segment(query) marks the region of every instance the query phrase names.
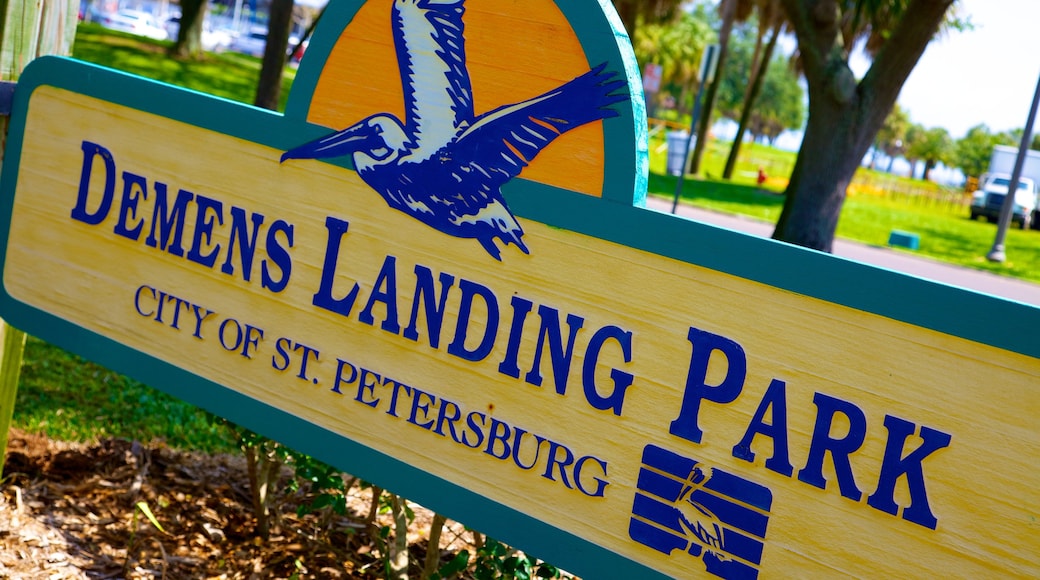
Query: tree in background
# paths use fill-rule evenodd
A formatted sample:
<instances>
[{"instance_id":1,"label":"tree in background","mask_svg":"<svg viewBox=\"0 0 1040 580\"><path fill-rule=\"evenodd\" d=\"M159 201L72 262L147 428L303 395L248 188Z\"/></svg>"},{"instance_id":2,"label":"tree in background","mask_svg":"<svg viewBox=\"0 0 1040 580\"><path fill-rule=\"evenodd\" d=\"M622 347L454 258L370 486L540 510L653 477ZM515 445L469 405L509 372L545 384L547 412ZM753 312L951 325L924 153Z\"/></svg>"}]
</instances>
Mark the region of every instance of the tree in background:
<instances>
[{"instance_id":1,"label":"tree in background","mask_svg":"<svg viewBox=\"0 0 1040 580\"><path fill-rule=\"evenodd\" d=\"M871 162L871 167L874 168L878 152L884 153L888 158L887 172L891 174L893 163L896 157L904 153L906 134L911 124L909 115L898 103L893 106L892 110L886 118L882 126L878 131L874 143L874 155Z\"/></svg>"},{"instance_id":2,"label":"tree in background","mask_svg":"<svg viewBox=\"0 0 1040 580\"><path fill-rule=\"evenodd\" d=\"M919 124L911 122L905 134L903 146L903 154L910 165L910 170L909 177L915 177L917 174L917 165L921 158L916 156L920 148L919 144L924 140L926 132L925 128Z\"/></svg>"},{"instance_id":3,"label":"tree in background","mask_svg":"<svg viewBox=\"0 0 1040 580\"><path fill-rule=\"evenodd\" d=\"M716 80L717 92L715 107L716 112L723 117L734 121L738 120L747 90L749 77L748 72L752 67L755 46L755 39L753 33L754 27L747 25L736 25L732 33L728 44L727 57L727 65L724 71L720 71Z\"/></svg>"},{"instance_id":4,"label":"tree in background","mask_svg":"<svg viewBox=\"0 0 1040 580\"><path fill-rule=\"evenodd\" d=\"M809 114L803 140L786 192L784 205L773 238L824 251L831 251L838 220L851 179L895 102L903 85L930 41L946 20L953 0L782 0L798 41L798 54L809 92ZM849 58L858 41L863 42L868 52L874 55L871 67L858 82L849 65Z\"/></svg>"},{"instance_id":5,"label":"tree in background","mask_svg":"<svg viewBox=\"0 0 1040 580\"><path fill-rule=\"evenodd\" d=\"M286 63L289 37L292 26L292 20L294 5L294 0L271 0L267 40L265 48L255 102L256 106L273 110L277 109L280 95L283 73Z\"/></svg>"},{"instance_id":6,"label":"tree in background","mask_svg":"<svg viewBox=\"0 0 1040 580\"><path fill-rule=\"evenodd\" d=\"M634 38L640 23L647 24L666 22L676 17L680 7L688 0L613 0L614 5L630 37Z\"/></svg>"},{"instance_id":7,"label":"tree in background","mask_svg":"<svg viewBox=\"0 0 1040 580\"><path fill-rule=\"evenodd\" d=\"M703 121L700 125L697 135L691 166L691 173L698 173L702 155L706 145L708 132L710 128L719 84L718 80L725 72L729 41L733 26L735 22L742 22L751 16L753 5L753 0L720 0L718 8L721 21L718 37L719 49L715 81L707 87L703 109L701 114Z\"/></svg>"},{"instance_id":8,"label":"tree in background","mask_svg":"<svg viewBox=\"0 0 1040 580\"><path fill-rule=\"evenodd\" d=\"M787 57L777 55L766 70L759 93L750 112L747 129L753 136L775 140L784 130L801 129L805 116L804 93L797 74L789 65ZM716 109L720 115L736 122L740 119L749 90L749 70L754 68L757 22L753 20L735 26L729 44L727 66L725 71L717 80L718 85Z\"/></svg>"},{"instance_id":9,"label":"tree in background","mask_svg":"<svg viewBox=\"0 0 1040 580\"><path fill-rule=\"evenodd\" d=\"M797 75L784 57L775 57L766 72L760 93L749 117L748 131L755 137L764 137L772 144L784 130L800 129L805 119L804 92L799 84Z\"/></svg>"},{"instance_id":10,"label":"tree in background","mask_svg":"<svg viewBox=\"0 0 1040 580\"><path fill-rule=\"evenodd\" d=\"M938 163L946 163L952 158L954 150L954 144L947 130L938 127L925 130L922 134L920 139L915 141L907 150L907 155L915 159L924 161L923 179L930 180L931 172Z\"/></svg>"},{"instance_id":11,"label":"tree in background","mask_svg":"<svg viewBox=\"0 0 1040 580\"><path fill-rule=\"evenodd\" d=\"M662 66L662 89L675 96L680 112L688 110L692 102L690 95L691 90L696 87L699 64L705 48L714 38L714 33L704 21L688 13L683 13L678 19L668 22L645 25L638 28L633 43L638 62L642 64L653 63Z\"/></svg>"},{"instance_id":12,"label":"tree in background","mask_svg":"<svg viewBox=\"0 0 1040 580\"><path fill-rule=\"evenodd\" d=\"M992 154L994 145L1018 145L1008 133L997 134L991 133L988 127L983 123L968 130L965 136L956 142L951 161L956 166L968 177L979 177L987 171Z\"/></svg>"},{"instance_id":13,"label":"tree in background","mask_svg":"<svg viewBox=\"0 0 1040 580\"><path fill-rule=\"evenodd\" d=\"M180 0L181 16L176 40L169 50L169 55L180 59L197 58L204 53L201 39L204 22L208 7L208 0Z\"/></svg>"},{"instance_id":14,"label":"tree in background","mask_svg":"<svg viewBox=\"0 0 1040 580\"><path fill-rule=\"evenodd\" d=\"M763 59L763 50L766 45L766 39L770 32L778 23L782 23L786 19L779 4L779 0L753 0L752 5L754 9L753 17L749 18L747 24L754 23L757 31L749 72L753 74L755 71L759 70L763 61L767 61L770 59Z\"/></svg>"},{"instance_id":15,"label":"tree in background","mask_svg":"<svg viewBox=\"0 0 1040 580\"><path fill-rule=\"evenodd\" d=\"M785 16L777 0L756 0L755 5L758 23L758 32L751 67L748 71L750 81L748 84L736 135L731 146L722 178L732 179L743 138L751 119L752 112L766 76L766 71L772 62L774 49L786 23ZM763 41L768 32L770 39L762 50Z\"/></svg>"}]
</instances>

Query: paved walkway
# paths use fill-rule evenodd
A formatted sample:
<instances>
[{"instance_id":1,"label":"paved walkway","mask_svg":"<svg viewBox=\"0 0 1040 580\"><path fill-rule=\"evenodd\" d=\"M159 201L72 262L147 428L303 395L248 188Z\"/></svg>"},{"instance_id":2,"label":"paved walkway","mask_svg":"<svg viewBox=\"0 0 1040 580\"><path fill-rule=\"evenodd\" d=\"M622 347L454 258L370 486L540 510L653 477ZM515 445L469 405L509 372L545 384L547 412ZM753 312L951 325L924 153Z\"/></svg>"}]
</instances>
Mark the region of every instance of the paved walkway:
<instances>
[{"instance_id":1,"label":"paved walkway","mask_svg":"<svg viewBox=\"0 0 1040 580\"><path fill-rule=\"evenodd\" d=\"M896 271L912 274L919 277L1029 304L1040 306L1040 285L987 272L949 264L897 250L836 239L833 253L838 256ZM770 237L774 228L773 224L746 217L717 212L680 204L677 214L701 222L762 237ZM672 201L648 196L647 207L667 213L671 213Z\"/></svg>"}]
</instances>

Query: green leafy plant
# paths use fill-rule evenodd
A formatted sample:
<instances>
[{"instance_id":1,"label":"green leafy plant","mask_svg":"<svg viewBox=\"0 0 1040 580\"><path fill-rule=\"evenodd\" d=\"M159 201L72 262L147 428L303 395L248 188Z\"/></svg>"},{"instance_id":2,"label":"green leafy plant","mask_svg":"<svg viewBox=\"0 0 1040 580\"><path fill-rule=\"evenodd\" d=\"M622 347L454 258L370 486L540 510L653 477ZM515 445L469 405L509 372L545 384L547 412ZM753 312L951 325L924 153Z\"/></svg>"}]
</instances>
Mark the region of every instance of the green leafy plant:
<instances>
[{"instance_id":1,"label":"green leafy plant","mask_svg":"<svg viewBox=\"0 0 1040 580\"><path fill-rule=\"evenodd\" d=\"M440 568L435 572L429 575L429 580L440 580L452 577L464 571L469 565L470 553L466 550L462 550L455 555L451 560Z\"/></svg>"},{"instance_id":2,"label":"green leafy plant","mask_svg":"<svg viewBox=\"0 0 1040 580\"><path fill-rule=\"evenodd\" d=\"M483 544L476 550L474 566L474 577L480 580L529 580L533 578L574 578L564 574L559 569L552 565L517 551L510 547L490 537L485 537Z\"/></svg>"},{"instance_id":3,"label":"green leafy plant","mask_svg":"<svg viewBox=\"0 0 1040 580\"><path fill-rule=\"evenodd\" d=\"M346 479L341 471L325 463L310 456L289 450L290 462L294 470L295 477L289 484L289 491L297 491L300 487L301 483L306 482L311 493L315 494L312 500L300 505L297 509L297 516L322 510L326 508L339 515L347 515L347 495L357 480L357 478Z\"/></svg>"}]
</instances>

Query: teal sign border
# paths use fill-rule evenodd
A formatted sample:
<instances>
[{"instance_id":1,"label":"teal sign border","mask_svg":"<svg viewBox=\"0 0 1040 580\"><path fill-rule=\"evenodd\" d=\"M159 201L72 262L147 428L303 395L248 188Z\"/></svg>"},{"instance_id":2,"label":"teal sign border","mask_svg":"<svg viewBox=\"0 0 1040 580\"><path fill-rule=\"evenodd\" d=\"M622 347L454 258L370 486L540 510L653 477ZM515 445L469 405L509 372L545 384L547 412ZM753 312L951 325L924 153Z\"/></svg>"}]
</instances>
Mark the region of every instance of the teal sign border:
<instances>
[{"instance_id":1,"label":"teal sign border","mask_svg":"<svg viewBox=\"0 0 1040 580\"><path fill-rule=\"evenodd\" d=\"M607 63L607 71L616 71L627 78L632 99L630 108L617 106L620 117L604 124L604 142L609 143L605 168L603 198L629 205L644 205L647 186L648 163L646 115L640 73L626 33L609 0L556 0L557 7L567 19L580 42L590 66ZM296 77L286 108L285 117L303 122L307 119L312 97L330 54L343 31L366 0L345 0L330 3L316 30Z\"/></svg>"},{"instance_id":2,"label":"teal sign border","mask_svg":"<svg viewBox=\"0 0 1040 580\"><path fill-rule=\"evenodd\" d=\"M634 126L608 129L608 183L617 185L597 198L518 179L504 189L507 201L517 216L635 248L788 291L1040 359L1040 308L904 275L809 250L710 226L643 208L646 183L646 138L641 98L637 98L623 118ZM10 323L56 345L136 379L376 483L585 577L661 578L661 574L592 543L223 386L163 362L14 299L4 287L0 289L0 315ZM304 63L293 94L286 116L69 59L45 57L31 63L17 87L0 187L0 271L5 263L27 114L33 92L41 86L52 86L254 142L282 151L328 132L302 121L322 65L338 34L331 23L349 22L360 2L334 2L310 49L320 56ZM558 5L572 23L592 61L599 60L639 78L624 35L607 37L593 31L605 24L618 31L616 17L589 16L589 1L558 0Z\"/></svg>"}]
</instances>

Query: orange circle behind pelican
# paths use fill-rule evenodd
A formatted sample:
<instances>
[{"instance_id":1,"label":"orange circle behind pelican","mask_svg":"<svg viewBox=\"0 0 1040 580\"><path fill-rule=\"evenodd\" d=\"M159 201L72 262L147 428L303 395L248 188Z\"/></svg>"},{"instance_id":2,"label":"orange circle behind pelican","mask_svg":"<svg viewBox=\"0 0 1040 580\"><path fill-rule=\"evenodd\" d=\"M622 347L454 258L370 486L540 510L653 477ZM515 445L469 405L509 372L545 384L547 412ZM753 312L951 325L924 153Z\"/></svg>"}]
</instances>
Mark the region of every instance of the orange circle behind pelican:
<instances>
[{"instance_id":1,"label":"orange circle behind pelican","mask_svg":"<svg viewBox=\"0 0 1040 580\"><path fill-rule=\"evenodd\" d=\"M467 68L471 76L475 115L540 95L588 71L591 67L573 30L554 2L550 0L480 0L467 4L464 18ZM391 0L371 0L362 6L340 37L327 60L312 97L307 121L335 129L343 129L372 114L388 113L404 119L403 94L391 26ZM571 130L544 149L521 174L521 178L595 196L601 195L603 185L604 149L602 122L596 121Z\"/></svg>"}]
</instances>

